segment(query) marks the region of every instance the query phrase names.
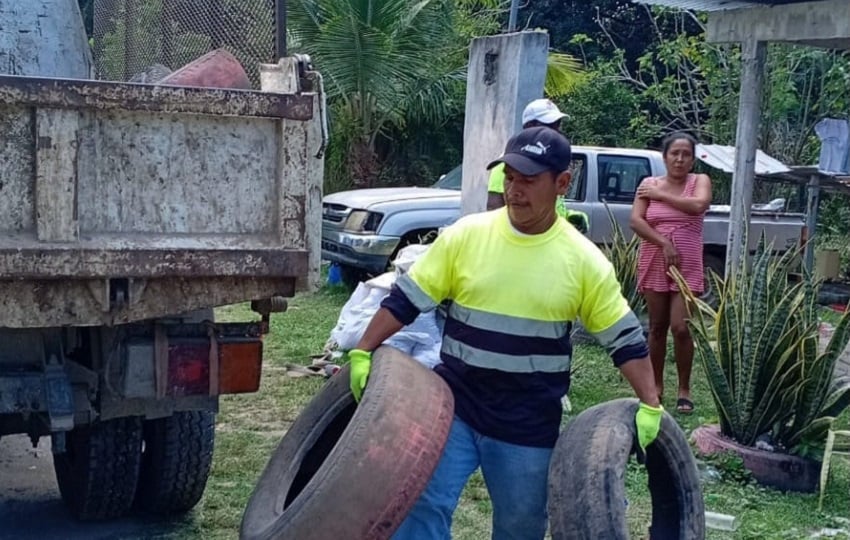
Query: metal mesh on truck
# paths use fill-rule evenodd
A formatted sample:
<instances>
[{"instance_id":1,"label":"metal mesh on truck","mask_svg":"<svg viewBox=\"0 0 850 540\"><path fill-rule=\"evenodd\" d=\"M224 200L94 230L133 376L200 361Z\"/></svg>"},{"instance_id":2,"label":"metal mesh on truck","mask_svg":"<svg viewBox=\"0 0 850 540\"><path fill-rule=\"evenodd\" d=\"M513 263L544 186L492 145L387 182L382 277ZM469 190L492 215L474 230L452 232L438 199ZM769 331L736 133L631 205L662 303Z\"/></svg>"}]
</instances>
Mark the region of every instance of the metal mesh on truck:
<instances>
[{"instance_id":1,"label":"metal mesh on truck","mask_svg":"<svg viewBox=\"0 0 850 540\"><path fill-rule=\"evenodd\" d=\"M275 39L274 0L94 0L92 44L98 80L153 82L208 52L220 48L225 48L239 59L255 87L259 84L258 63L274 61Z\"/></svg>"}]
</instances>

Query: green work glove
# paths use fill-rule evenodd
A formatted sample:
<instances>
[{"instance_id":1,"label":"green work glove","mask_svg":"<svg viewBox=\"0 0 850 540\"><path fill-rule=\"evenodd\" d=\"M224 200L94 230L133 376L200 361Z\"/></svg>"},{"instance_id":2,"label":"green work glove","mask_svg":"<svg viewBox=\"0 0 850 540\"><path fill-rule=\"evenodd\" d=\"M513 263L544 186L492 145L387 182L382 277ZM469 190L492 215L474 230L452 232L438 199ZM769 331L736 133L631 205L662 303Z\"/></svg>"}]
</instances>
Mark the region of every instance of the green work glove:
<instances>
[{"instance_id":1,"label":"green work glove","mask_svg":"<svg viewBox=\"0 0 850 540\"><path fill-rule=\"evenodd\" d=\"M637 410L635 418L638 442L642 451L657 438L660 428L664 409L660 405L656 408L641 402Z\"/></svg>"},{"instance_id":2,"label":"green work glove","mask_svg":"<svg viewBox=\"0 0 850 540\"><path fill-rule=\"evenodd\" d=\"M350 361L350 389L356 401L359 402L366 385L371 366L372 353L363 350L353 349L348 352L348 356Z\"/></svg>"}]
</instances>

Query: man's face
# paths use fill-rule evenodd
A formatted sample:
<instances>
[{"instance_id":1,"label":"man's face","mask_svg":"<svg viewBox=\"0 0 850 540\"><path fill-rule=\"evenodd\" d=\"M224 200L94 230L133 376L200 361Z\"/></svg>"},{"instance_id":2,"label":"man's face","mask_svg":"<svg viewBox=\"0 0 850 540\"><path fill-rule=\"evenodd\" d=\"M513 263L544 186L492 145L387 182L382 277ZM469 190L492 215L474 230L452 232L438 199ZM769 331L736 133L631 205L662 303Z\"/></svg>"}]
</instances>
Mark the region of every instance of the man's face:
<instances>
[{"instance_id":1,"label":"man's face","mask_svg":"<svg viewBox=\"0 0 850 540\"><path fill-rule=\"evenodd\" d=\"M504 195L511 223L521 232L529 234L538 234L546 231L553 224L555 217L555 204L558 196L564 194L568 188L571 177L569 171L556 176L555 172L549 171L533 176L526 176L506 164L505 169Z\"/></svg>"}]
</instances>

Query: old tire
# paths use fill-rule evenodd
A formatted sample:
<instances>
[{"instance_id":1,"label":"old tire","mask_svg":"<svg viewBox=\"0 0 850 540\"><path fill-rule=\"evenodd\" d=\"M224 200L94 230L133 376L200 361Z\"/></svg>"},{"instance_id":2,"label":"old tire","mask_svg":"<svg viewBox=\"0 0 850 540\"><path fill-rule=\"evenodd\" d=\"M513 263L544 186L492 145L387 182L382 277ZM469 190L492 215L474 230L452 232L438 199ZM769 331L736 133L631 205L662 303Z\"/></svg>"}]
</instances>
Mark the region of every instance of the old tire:
<instances>
[{"instance_id":1,"label":"old tire","mask_svg":"<svg viewBox=\"0 0 850 540\"><path fill-rule=\"evenodd\" d=\"M746 447L722 435L718 425L703 425L693 431L692 438L699 453L706 455L728 453L738 456L742 460L744 468L749 471L759 484L772 487L783 492L787 491L809 493L817 491L821 470L821 462L811 459L784 453L765 450L753 447Z\"/></svg>"},{"instance_id":2,"label":"old tire","mask_svg":"<svg viewBox=\"0 0 850 540\"><path fill-rule=\"evenodd\" d=\"M196 505L203 494L210 471L213 455L215 431L215 413L208 411L182 411L168 417L144 422L144 442L140 478L136 496L136 503L143 510L159 514L174 514L188 511Z\"/></svg>"},{"instance_id":3,"label":"old tire","mask_svg":"<svg viewBox=\"0 0 850 540\"><path fill-rule=\"evenodd\" d=\"M324 540L336 538L375 540L389 538L407 514L433 473L446 441L453 416L453 398L446 384L434 373L395 349L383 346L374 354L370 378L361 403L356 405L349 390L349 374L347 366L331 378L325 387L307 406L291 426L270 459L255 488L243 516L239 538L246 540L293 538L300 540Z\"/></svg>"},{"instance_id":4,"label":"old tire","mask_svg":"<svg viewBox=\"0 0 850 540\"><path fill-rule=\"evenodd\" d=\"M618 399L589 408L573 419L558 439L550 464L548 509L553 540L604 539L629 539L629 532L626 517L625 473L635 436L634 418L638 402L634 399ZM705 537L704 506L696 463L683 432L672 417L665 413L658 439L647 448L646 465L652 502L651 538L669 540L697 540Z\"/></svg>"},{"instance_id":5,"label":"old tire","mask_svg":"<svg viewBox=\"0 0 850 540\"><path fill-rule=\"evenodd\" d=\"M126 417L75 428L66 434L65 452L54 455L54 467L62 499L76 518L83 520L101 520L114 518L126 514L131 508L136 490L141 458L142 432L142 420L138 417Z\"/></svg>"}]
</instances>

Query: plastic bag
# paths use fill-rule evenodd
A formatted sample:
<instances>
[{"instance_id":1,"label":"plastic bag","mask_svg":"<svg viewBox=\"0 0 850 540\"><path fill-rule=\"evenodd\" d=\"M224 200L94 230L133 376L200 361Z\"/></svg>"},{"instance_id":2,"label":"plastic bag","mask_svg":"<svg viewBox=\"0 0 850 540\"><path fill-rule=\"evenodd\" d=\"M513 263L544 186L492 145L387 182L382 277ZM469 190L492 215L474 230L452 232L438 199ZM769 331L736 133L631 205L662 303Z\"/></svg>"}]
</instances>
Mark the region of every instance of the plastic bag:
<instances>
[{"instance_id":1,"label":"plastic bag","mask_svg":"<svg viewBox=\"0 0 850 540\"><path fill-rule=\"evenodd\" d=\"M372 318L379 308L382 300L388 295L395 276L390 273L359 284L341 310L337 324L331 332L331 340L342 350L350 350L357 345ZM420 314L414 321L383 342L409 355L427 367L432 368L441 362L440 355L442 340L442 329L438 324L436 312L432 311Z\"/></svg>"},{"instance_id":2,"label":"plastic bag","mask_svg":"<svg viewBox=\"0 0 850 540\"><path fill-rule=\"evenodd\" d=\"M441 332L437 325L435 311L430 311L419 315L411 324L406 326L385 342L385 344L396 348L409 355L427 367L432 368L441 362L440 353L442 339Z\"/></svg>"},{"instance_id":3,"label":"plastic bag","mask_svg":"<svg viewBox=\"0 0 850 540\"><path fill-rule=\"evenodd\" d=\"M337 324L331 332L331 339L343 350L350 350L356 346L372 318L379 308L382 300L390 291L364 282L360 282L357 287L343 307L338 318Z\"/></svg>"},{"instance_id":4,"label":"plastic bag","mask_svg":"<svg viewBox=\"0 0 850 540\"><path fill-rule=\"evenodd\" d=\"M416 260L417 260L429 249L430 245L416 244L411 244L400 249L392 264L396 271L399 275L407 272Z\"/></svg>"}]
</instances>

